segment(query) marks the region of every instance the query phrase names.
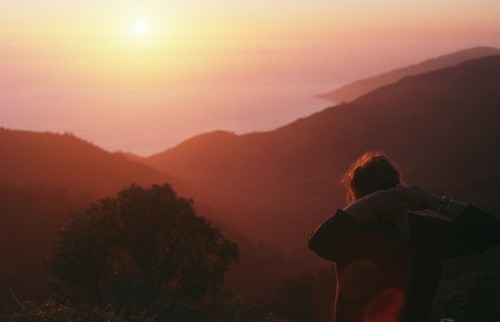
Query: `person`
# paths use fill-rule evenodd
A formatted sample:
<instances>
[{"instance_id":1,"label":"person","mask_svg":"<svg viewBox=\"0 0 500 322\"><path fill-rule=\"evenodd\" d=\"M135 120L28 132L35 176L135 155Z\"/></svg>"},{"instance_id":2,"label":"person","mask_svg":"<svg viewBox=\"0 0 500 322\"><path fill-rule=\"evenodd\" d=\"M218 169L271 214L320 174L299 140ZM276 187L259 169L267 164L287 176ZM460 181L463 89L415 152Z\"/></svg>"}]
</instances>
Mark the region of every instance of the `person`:
<instances>
[{"instance_id":1,"label":"person","mask_svg":"<svg viewBox=\"0 0 500 322\"><path fill-rule=\"evenodd\" d=\"M334 262L337 275L337 287L334 305L334 322L428 322L435 291L441 276L441 260L469 254L478 254L500 243L500 220L476 207L445 197L437 196L416 185L403 185L399 168L381 152L367 152L352 164L343 179L347 187L348 205L323 222L311 233L308 244L309 248L324 259ZM414 214L424 210L433 211L435 215Z\"/></svg>"}]
</instances>

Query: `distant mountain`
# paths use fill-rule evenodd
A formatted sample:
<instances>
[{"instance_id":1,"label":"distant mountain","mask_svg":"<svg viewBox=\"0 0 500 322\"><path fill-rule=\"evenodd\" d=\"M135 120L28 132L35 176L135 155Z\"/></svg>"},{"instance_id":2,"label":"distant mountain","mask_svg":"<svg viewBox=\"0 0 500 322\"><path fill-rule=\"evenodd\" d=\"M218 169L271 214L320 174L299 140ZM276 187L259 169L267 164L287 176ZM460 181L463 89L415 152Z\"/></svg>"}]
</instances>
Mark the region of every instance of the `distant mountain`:
<instances>
[{"instance_id":1,"label":"distant mountain","mask_svg":"<svg viewBox=\"0 0 500 322\"><path fill-rule=\"evenodd\" d=\"M467 60L500 54L500 49L485 47L475 47L425 61L418 64L390 71L386 73L350 83L337 89L327 93L318 96L338 103L345 102L350 102L359 97L375 89L395 82L405 77L424 73L443 68L457 65Z\"/></svg>"},{"instance_id":2,"label":"distant mountain","mask_svg":"<svg viewBox=\"0 0 500 322\"><path fill-rule=\"evenodd\" d=\"M497 188L500 184L500 168L497 163L500 158L500 56L492 56L423 74L405 78L393 84L378 89L351 103L333 107L270 132L240 135L219 131L198 136L164 152L149 157L145 161L152 166L169 173L191 184L199 197L215 208L230 214L224 222L249 236L270 243L298 258L308 258L301 263L305 265L313 261L305 247L307 236L311 229L336 209L344 205L344 194L338 179L352 161L367 150L382 150L399 163L408 182L420 184L439 194L446 194L465 201L473 201L490 209L500 211Z\"/></svg>"},{"instance_id":3,"label":"distant mountain","mask_svg":"<svg viewBox=\"0 0 500 322\"><path fill-rule=\"evenodd\" d=\"M36 186L52 188L62 188L78 192L85 191L97 197L116 193L120 189L133 183L148 185L155 183L167 182L182 186L179 182L172 177L151 168L143 164L130 160L119 154L113 154L69 134L42 133L4 129L0 130L0 184L6 185L29 186Z\"/></svg>"}]
</instances>

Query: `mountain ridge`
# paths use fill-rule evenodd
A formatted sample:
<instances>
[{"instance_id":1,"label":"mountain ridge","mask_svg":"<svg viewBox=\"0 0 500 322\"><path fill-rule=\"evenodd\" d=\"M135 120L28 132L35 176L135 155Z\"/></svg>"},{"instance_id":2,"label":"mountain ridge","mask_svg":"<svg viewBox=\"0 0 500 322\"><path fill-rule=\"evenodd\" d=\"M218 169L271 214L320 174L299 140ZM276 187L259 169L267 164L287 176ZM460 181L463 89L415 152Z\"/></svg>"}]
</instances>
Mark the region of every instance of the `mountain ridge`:
<instances>
[{"instance_id":1,"label":"mountain ridge","mask_svg":"<svg viewBox=\"0 0 500 322\"><path fill-rule=\"evenodd\" d=\"M129 159L118 153L111 153L89 142L83 140L69 133L61 134L49 132L38 132L0 128L0 178L0 183L4 184L22 186L41 186L51 188L63 188L77 192L84 191L92 193L96 197L113 194L122 188L133 183L148 185L155 183L170 182L184 190L185 185L173 177L143 164Z\"/></svg>"},{"instance_id":2,"label":"mountain ridge","mask_svg":"<svg viewBox=\"0 0 500 322\"><path fill-rule=\"evenodd\" d=\"M399 68L380 74L352 82L338 88L332 91L318 95L318 97L330 100L338 103L343 102L350 102L378 88L395 82L405 77L425 73L430 71L447 67L455 66L465 61L478 58L500 54L500 49L482 46L462 50L449 54L426 60L422 62Z\"/></svg>"},{"instance_id":3,"label":"mountain ridge","mask_svg":"<svg viewBox=\"0 0 500 322\"><path fill-rule=\"evenodd\" d=\"M489 170L493 176L499 171L490 160L500 157L498 149L500 136L497 124L500 120L500 96L496 84L500 83L500 55L463 62L456 66L409 77L375 90L353 102L332 107L269 132L240 135L225 134L231 143L213 140L208 147L191 140L188 146L183 144L147 159L148 164L176 175L195 186L204 199L234 215L228 221L237 226L247 235L255 236L265 241L279 244L279 249L304 249L308 230L329 212L343 204L342 189L339 185L339 178L350 162L367 150L382 150L399 163L409 180L426 186L438 193L449 191L459 197L473 196L492 207L491 193L486 197L478 195L464 187L475 181L488 182L484 171ZM283 225L284 220L293 226L288 231L276 233L276 228ZM462 183L457 181L462 174L466 174ZM204 142L210 141L210 134L203 137ZM473 168L474 164L482 165L479 169ZM446 166L446 162L456 164Z\"/></svg>"},{"instance_id":4,"label":"mountain ridge","mask_svg":"<svg viewBox=\"0 0 500 322\"><path fill-rule=\"evenodd\" d=\"M398 163L407 182L421 185L438 194L446 194L456 199L473 203L494 212L500 211L497 188L500 183L500 170L496 162L500 157L500 91L500 55L463 62L459 65L404 78L397 82L379 88L350 103L340 104L270 131L238 135L223 130L199 135L168 150L137 161L148 165L123 160L128 156L121 153L111 153L69 134L45 133L0 129L0 184L64 186L77 190L88 190L102 194L112 193L134 181L143 185L164 181L185 183L190 189L188 196L194 198L197 211L233 234L242 245L242 260L228 276L229 285L246 288L244 293L252 297L270 293L270 285L301 272L310 272L323 263L306 248L307 237L311 229L344 204L344 192L339 183L340 176L354 159L367 150L382 150ZM15 189L13 193L21 204L26 202L25 197ZM257 286L249 282L258 278L262 281ZM4 211L4 217L10 221L9 211ZM36 217L41 209L29 213ZM50 206L46 213L53 214ZM41 217L44 223L50 218Z\"/></svg>"}]
</instances>

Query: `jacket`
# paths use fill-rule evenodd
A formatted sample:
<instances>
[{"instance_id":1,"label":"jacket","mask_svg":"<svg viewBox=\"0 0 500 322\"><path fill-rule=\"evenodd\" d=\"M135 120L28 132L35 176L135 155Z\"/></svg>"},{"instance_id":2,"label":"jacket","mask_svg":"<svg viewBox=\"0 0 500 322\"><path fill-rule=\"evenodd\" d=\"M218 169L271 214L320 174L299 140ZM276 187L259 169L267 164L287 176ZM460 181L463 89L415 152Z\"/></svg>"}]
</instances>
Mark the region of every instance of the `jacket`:
<instances>
[{"instance_id":1,"label":"jacket","mask_svg":"<svg viewBox=\"0 0 500 322\"><path fill-rule=\"evenodd\" d=\"M403 322L428 322L435 291L441 276L441 260L471 254L478 254L495 245L500 244L500 221L491 215L469 204L456 220L452 221L428 215L408 214L410 232L409 239L403 237L395 226L389 222L381 220L375 222L361 223L342 210L337 210L335 214L322 223L311 233L308 245L310 249L323 258L336 263L337 279L337 289L334 307L334 322L394 321Z\"/></svg>"}]
</instances>

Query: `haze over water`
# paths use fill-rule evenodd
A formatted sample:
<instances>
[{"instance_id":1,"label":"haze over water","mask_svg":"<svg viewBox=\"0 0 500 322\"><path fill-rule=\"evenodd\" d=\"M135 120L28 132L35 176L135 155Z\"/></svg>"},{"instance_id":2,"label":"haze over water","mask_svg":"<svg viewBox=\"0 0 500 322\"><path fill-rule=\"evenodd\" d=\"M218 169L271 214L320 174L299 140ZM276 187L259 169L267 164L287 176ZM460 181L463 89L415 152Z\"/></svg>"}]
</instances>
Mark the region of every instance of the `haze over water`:
<instances>
[{"instance_id":1,"label":"haze over water","mask_svg":"<svg viewBox=\"0 0 500 322\"><path fill-rule=\"evenodd\" d=\"M196 83L185 85L148 86L144 87L139 86L104 88L85 87L65 89L64 92L30 89L20 89L0 93L0 105L7 107L1 113L4 127L42 131L69 132L111 151L128 151L144 156L163 151L195 135L215 130L225 130L240 134L256 131L268 131L323 109L334 104L314 97L315 94L329 90L330 85L290 84L261 80L242 83ZM100 97L89 101L87 97Z\"/></svg>"},{"instance_id":2,"label":"haze over water","mask_svg":"<svg viewBox=\"0 0 500 322\"><path fill-rule=\"evenodd\" d=\"M313 96L355 80L469 47L482 46L500 47L499 1L453 1L437 3L380 1L376 3L361 0L344 3L295 1L264 3L241 3L219 0L208 3L197 1L144 1L140 3L128 1L102 3L98 1L68 2L53 0L42 2L28 0L0 4L0 127L41 131L70 132L110 151L129 151L144 156L165 150L197 134L219 129L242 133L271 130L323 109L333 104Z\"/></svg>"}]
</instances>

